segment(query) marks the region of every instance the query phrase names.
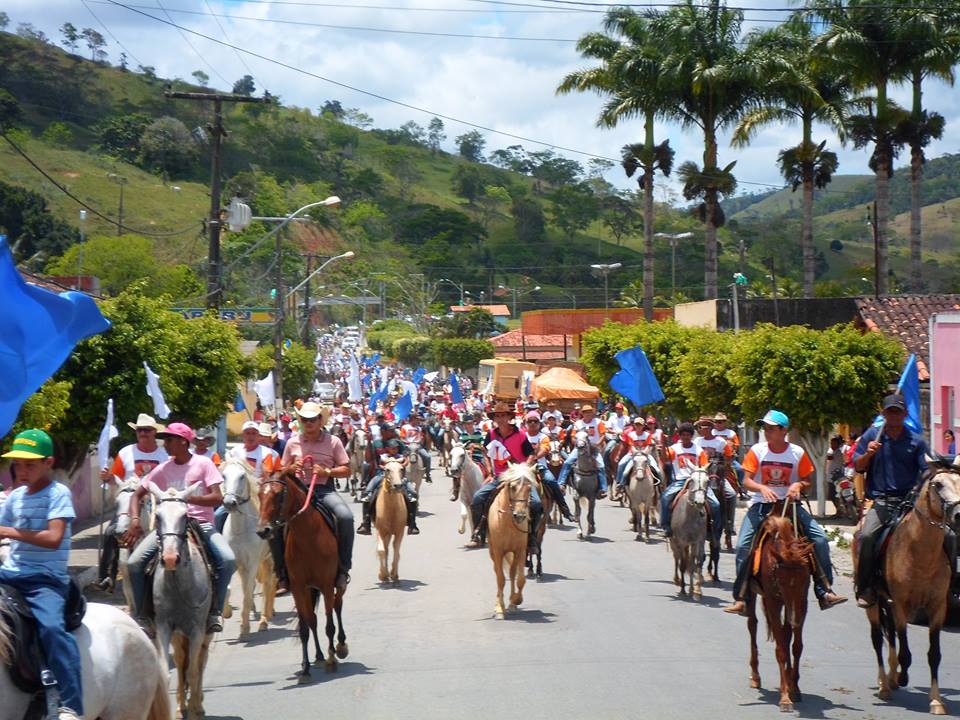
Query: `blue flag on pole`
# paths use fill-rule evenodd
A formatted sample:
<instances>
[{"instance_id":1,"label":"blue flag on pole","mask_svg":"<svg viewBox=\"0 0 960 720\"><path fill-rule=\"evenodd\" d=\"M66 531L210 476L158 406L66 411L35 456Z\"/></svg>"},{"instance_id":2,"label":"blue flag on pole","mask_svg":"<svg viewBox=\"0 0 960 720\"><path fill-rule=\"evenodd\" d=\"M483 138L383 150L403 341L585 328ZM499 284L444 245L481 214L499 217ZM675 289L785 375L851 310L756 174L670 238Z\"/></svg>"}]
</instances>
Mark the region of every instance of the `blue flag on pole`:
<instances>
[{"instance_id":1,"label":"blue flag on pole","mask_svg":"<svg viewBox=\"0 0 960 720\"><path fill-rule=\"evenodd\" d=\"M639 408L646 405L662 401L665 397L656 377L642 348L638 346L618 353L614 356L621 368L610 380L609 385L615 392L628 399Z\"/></svg>"},{"instance_id":2,"label":"blue flag on pole","mask_svg":"<svg viewBox=\"0 0 960 720\"><path fill-rule=\"evenodd\" d=\"M80 340L110 329L110 323L102 314L92 298L82 293L70 291L58 294L26 283L17 270L5 237L0 235L0 344L0 438L7 434L15 421L24 402L49 378L58 370Z\"/></svg>"},{"instance_id":3,"label":"blue flag on pole","mask_svg":"<svg viewBox=\"0 0 960 720\"><path fill-rule=\"evenodd\" d=\"M413 408L413 401L409 392L406 392L394 406L393 411L396 421L401 422L409 416Z\"/></svg>"},{"instance_id":4,"label":"blue flag on pole","mask_svg":"<svg viewBox=\"0 0 960 720\"><path fill-rule=\"evenodd\" d=\"M458 377L456 373L452 373L450 376L451 394L451 400L454 405L464 404L464 398L459 383Z\"/></svg>"},{"instance_id":5,"label":"blue flag on pole","mask_svg":"<svg viewBox=\"0 0 960 720\"><path fill-rule=\"evenodd\" d=\"M907 411L904 425L913 432L922 433L922 427L920 405L919 374L915 354L911 354L906 362L898 382L897 392L903 396ZM874 425L879 426L883 424L884 420L881 413L875 418Z\"/></svg>"},{"instance_id":6,"label":"blue flag on pole","mask_svg":"<svg viewBox=\"0 0 960 720\"><path fill-rule=\"evenodd\" d=\"M240 412L246 410L246 406L242 394L238 388L235 396L234 405L234 412Z\"/></svg>"},{"instance_id":7,"label":"blue flag on pole","mask_svg":"<svg viewBox=\"0 0 960 720\"><path fill-rule=\"evenodd\" d=\"M415 384L419 385L425 375L427 371L424 368L420 367L413 372L412 376L412 380Z\"/></svg>"}]
</instances>

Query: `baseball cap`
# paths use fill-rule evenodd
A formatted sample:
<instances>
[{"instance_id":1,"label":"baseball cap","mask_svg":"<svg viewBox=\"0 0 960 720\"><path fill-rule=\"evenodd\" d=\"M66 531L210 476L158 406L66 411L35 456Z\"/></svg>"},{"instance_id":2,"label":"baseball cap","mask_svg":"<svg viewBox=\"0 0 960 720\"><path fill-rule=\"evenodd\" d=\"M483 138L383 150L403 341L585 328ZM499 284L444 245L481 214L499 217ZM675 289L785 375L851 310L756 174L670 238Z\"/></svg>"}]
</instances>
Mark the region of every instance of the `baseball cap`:
<instances>
[{"instance_id":1,"label":"baseball cap","mask_svg":"<svg viewBox=\"0 0 960 720\"><path fill-rule=\"evenodd\" d=\"M164 431L156 433L158 438L178 437L186 440L191 443L195 437L194 431L187 424L178 422L169 424Z\"/></svg>"},{"instance_id":2,"label":"baseball cap","mask_svg":"<svg viewBox=\"0 0 960 720\"><path fill-rule=\"evenodd\" d=\"M321 408L319 404L311 401L303 404L298 410L299 416L303 418L313 418L319 416L321 413Z\"/></svg>"},{"instance_id":3,"label":"baseball cap","mask_svg":"<svg viewBox=\"0 0 960 720\"><path fill-rule=\"evenodd\" d=\"M258 424L258 431L261 436L266 437L272 437L275 433L274 429L270 423L263 422Z\"/></svg>"},{"instance_id":4,"label":"baseball cap","mask_svg":"<svg viewBox=\"0 0 960 720\"><path fill-rule=\"evenodd\" d=\"M757 421L758 423L770 425L776 425L785 428L789 428L789 420L787 415L780 411L771 409L766 413L764 417Z\"/></svg>"},{"instance_id":5,"label":"baseball cap","mask_svg":"<svg viewBox=\"0 0 960 720\"><path fill-rule=\"evenodd\" d=\"M882 406L883 410L894 408L906 411L905 401L903 395L897 394L890 394L884 398Z\"/></svg>"},{"instance_id":6,"label":"baseball cap","mask_svg":"<svg viewBox=\"0 0 960 720\"><path fill-rule=\"evenodd\" d=\"M242 423L241 431L245 431L249 429L258 430L259 432L259 423L253 420L249 420Z\"/></svg>"},{"instance_id":7,"label":"baseball cap","mask_svg":"<svg viewBox=\"0 0 960 720\"><path fill-rule=\"evenodd\" d=\"M657 421L656 417L652 415L648 415L646 418L646 423L656 423Z\"/></svg>"},{"instance_id":8,"label":"baseball cap","mask_svg":"<svg viewBox=\"0 0 960 720\"><path fill-rule=\"evenodd\" d=\"M45 431L38 429L28 429L17 434L13 442L11 450L2 456L8 458L33 459L41 459L53 456L53 443L51 438Z\"/></svg>"},{"instance_id":9,"label":"baseball cap","mask_svg":"<svg viewBox=\"0 0 960 720\"><path fill-rule=\"evenodd\" d=\"M635 424L638 423L644 424L645 420L643 416L638 415L633 418L631 422Z\"/></svg>"},{"instance_id":10,"label":"baseball cap","mask_svg":"<svg viewBox=\"0 0 960 720\"><path fill-rule=\"evenodd\" d=\"M528 412L525 416L525 421L534 420L540 421L541 417L539 412L533 410Z\"/></svg>"}]
</instances>

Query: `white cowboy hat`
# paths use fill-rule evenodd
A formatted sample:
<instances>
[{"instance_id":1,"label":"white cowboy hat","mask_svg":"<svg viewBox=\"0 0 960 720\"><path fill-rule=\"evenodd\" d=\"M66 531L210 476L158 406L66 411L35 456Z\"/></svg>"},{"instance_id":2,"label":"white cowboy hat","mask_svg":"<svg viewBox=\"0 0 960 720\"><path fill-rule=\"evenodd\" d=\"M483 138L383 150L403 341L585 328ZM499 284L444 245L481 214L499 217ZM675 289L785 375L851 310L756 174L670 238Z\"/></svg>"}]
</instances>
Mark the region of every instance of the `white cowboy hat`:
<instances>
[{"instance_id":1,"label":"white cowboy hat","mask_svg":"<svg viewBox=\"0 0 960 720\"><path fill-rule=\"evenodd\" d=\"M137 418L136 422L129 422L127 423L130 428L135 430L139 428L152 428L158 431L162 431L165 427L162 425L157 423L153 417L141 412Z\"/></svg>"}]
</instances>

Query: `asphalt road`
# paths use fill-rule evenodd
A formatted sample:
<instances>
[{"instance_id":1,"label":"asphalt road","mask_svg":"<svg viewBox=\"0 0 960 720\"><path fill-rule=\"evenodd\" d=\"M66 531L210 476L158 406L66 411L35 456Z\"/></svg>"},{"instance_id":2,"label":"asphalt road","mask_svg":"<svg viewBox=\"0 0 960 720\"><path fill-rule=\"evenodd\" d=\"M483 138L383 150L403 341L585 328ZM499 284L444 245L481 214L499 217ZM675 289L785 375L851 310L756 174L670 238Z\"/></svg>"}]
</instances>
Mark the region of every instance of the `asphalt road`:
<instances>
[{"instance_id":1,"label":"asphalt road","mask_svg":"<svg viewBox=\"0 0 960 720\"><path fill-rule=\"evenodd\" d=\"M598 535L590 542L578 541L572 529L549 529L544 542L544 580L527 582L522 609L504 620L494 620L495 580L487 550L465 550L465 537L457 535L457 505L447 501L449 481L434 470L435 483L423 487L421 536L407 537L402 545L399 589L377 585L374 537L357 537L353 578L343 611L351 654L334 675L315 667L312 684L299 686L294 676L300 656L291 599L282 597L274 626L240 643L236 617L229 622L212 649L204 683L208 718L297 720L311 718L521 718L528 720L567 718L761 718L777 714L778 676L773 645L761 639L761 691L748 688L748 637L745 620L719 611L729 600L734 558L723 554L720 585L705 584L702 603L679 598L672 582L672 556L660 540L648 545L636 542L626 525L626 511L604 500L597 508ZM926 631L912 628L913 686L899 690L890 706L876 699L875 665L865 615L851 603L820 613L811 595L800 681L805 700L797 706L800 718L902 718L927 713ZM943 637L942 692L950 710L960 711L960 681L956 668L960 637L948 632ZM849 577L836 581L838 592L852 594Z\"/></svg>"}]
</instances>

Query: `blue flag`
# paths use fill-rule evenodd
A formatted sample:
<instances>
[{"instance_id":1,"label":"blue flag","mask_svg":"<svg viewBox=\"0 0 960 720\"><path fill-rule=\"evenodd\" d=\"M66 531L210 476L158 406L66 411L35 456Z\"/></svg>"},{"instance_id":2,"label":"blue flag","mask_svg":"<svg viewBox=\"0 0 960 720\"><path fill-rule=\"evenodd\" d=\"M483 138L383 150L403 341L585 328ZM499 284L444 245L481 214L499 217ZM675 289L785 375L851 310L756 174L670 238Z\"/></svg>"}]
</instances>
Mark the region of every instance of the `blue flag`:
<instances>
[{"instance_id":1,"label":"blue flag","mask_svg":"<svg viewBox=\"0 0 960 720\"><path fill-rule=\"evenodd\" d=\"M407 392L398 400L393 409L394 416L397 422L401 422L409 416L413 408L413 401L409 392Z\"/></svg>"},{"instance_id":2,"label":"blue flag","mask_svg":"<svg viewBox=\"0 0 960 720\"><path fill-rule=\"evenodd\" d=\"M451 400L454 405L464 404L464 399L459 383L458 377L456 373L452 373L450 376L451 394Z\"/></svg>"},{"instance_id":3,"label":"blue flag","mask_svg":"<svg viewBox=\"0 0 960 720\"><path fill-rule=\"evenodd\" d=\"M420 367L413 372L412 376L412 380L414 383L419 385L425 375L427 371L424 368Z\"/></svg>"},{"instance_id":4,"label":"blue flag","mask_svg":"<svg viewBox=\"0 0 960 720\"><path fill-rule=\"evenodd\" d=\"M621 368L610 380L609 385L615 392L628 399L639 408L649 404L660 402L665 398L656 377L642 348L638 346L618 353L614 356Z\"/></svg>"},{"instance_id":5,"label":"blue flag","mask_svg":"<svg viewBox=\"0 0 960 720\"><path fill-rule=\"evenodd\" d=\"M907 428L916 433L922 433L922 427L920 407L919 374L915 354L911 354L907 360L898 382L897 392L903 396L907 411L904 424ZM882 414L878 414L875 419L873 425L880 426L884 421Z\"/></svg>"},{"instance_id":6,"label":"blue flag","mask_svg":"<svg viewBox=\"0 0 960 720\"><path fill-rule=\"evenodd\" d=\"M238 388L235 396L234 405L234 411L238 412L246 410L246 406L242 394Z\"/></svg>"},{"instance_id":7,"label":"blue flag","mask_svg":"<svg viewBox=\"0 0 960 720\"><path fill-rule=\"evenodd\" d=\"M82 293L70 291L59 294L27 284L17 270L4 236L0 235L0 341L0 438L7 434L15 421L24 402L49 378L58 370L81 339L106 331L111 324L102 314L92 298Z\"/></svg>"}]
</instances>

